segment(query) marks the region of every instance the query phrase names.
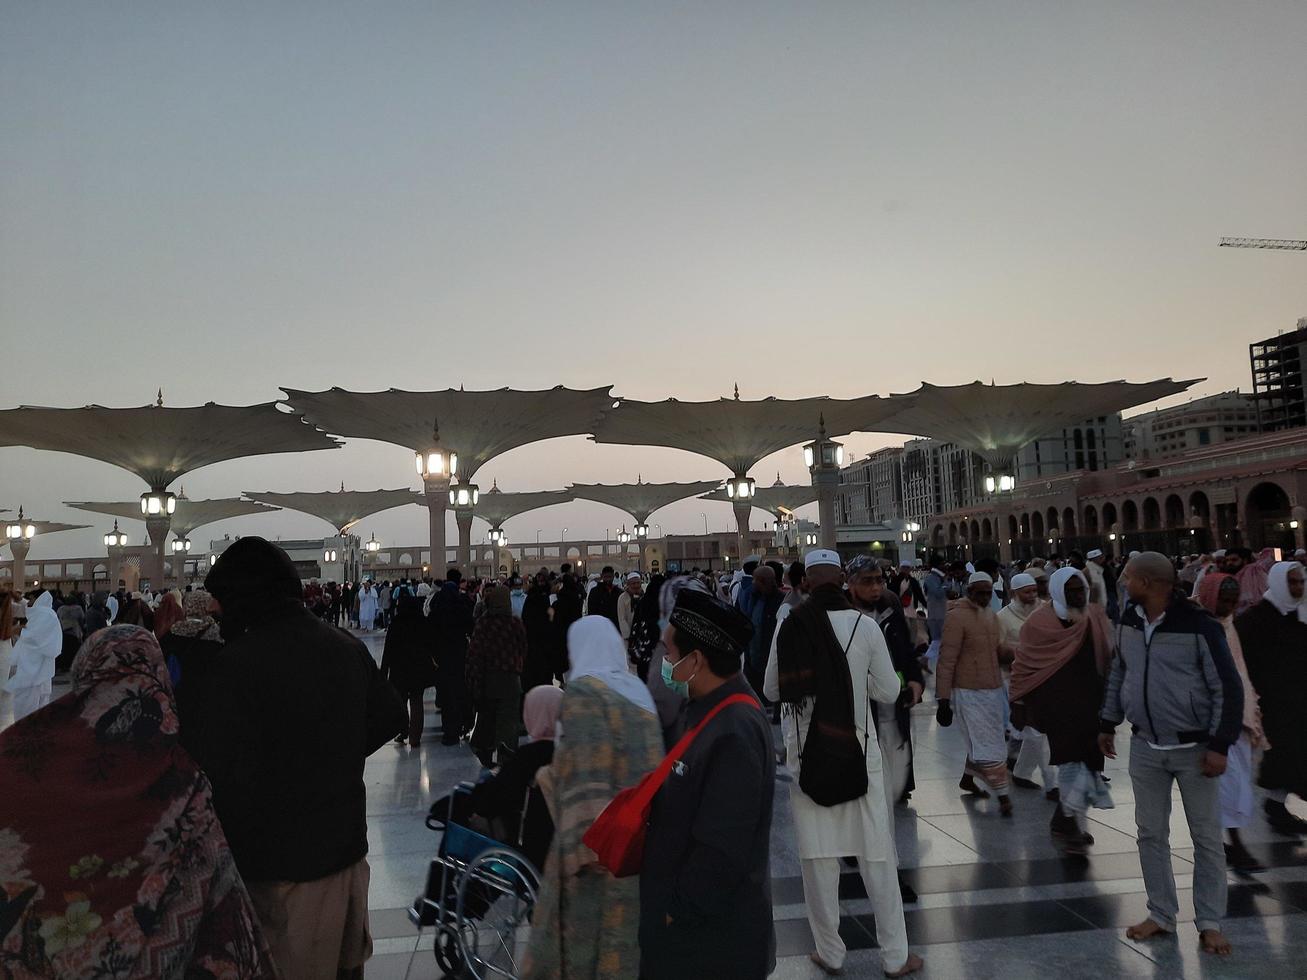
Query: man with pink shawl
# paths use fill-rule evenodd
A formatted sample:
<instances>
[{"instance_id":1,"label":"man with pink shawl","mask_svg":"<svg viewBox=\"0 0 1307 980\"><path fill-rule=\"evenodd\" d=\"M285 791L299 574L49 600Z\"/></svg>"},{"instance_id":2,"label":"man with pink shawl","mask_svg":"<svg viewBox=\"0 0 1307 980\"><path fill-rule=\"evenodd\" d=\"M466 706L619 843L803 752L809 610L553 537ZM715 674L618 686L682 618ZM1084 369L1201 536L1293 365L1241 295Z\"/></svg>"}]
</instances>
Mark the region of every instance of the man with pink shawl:
<instances>
[{"instance_id":1,"label":"man with pink shawl","mask_svg":"<svg viewBox=\"0 0 1307 980\"><path fill-rule=\"evenodd\" d=\"M1113 804L1102 776L1104 758L1097 743L1099 708L1102 702L1104 683L1114 647L1111 624L1102 605L1088 603L1089 586L1083 574L1066 566L1050 576L1050 603L1035 610L1021 628L1010 683L1010 696L1015 716L1019 715L1048 737L1051 764L1058 766L1059 803L1049 828L1054 837L1062 839L1068 854L1084 854L1094 839L1087 833L1086 818L1089 807L1112 808Z\"/></svg>"},{"instance_id":2,"label":"man with pink shawl","mask_svg":"<svg viewBox=\"0 0 1307 980\"><path fill-rule=\"evenodd\" d=\"M1258 555L1256 560L1245 565L1235 575L1240 588L1240 595L1235 615L1241 614L1262 600L1267 590L1269 573L1276 561L1274 548L1265 548Z\"/></svg>"}]
</instances>

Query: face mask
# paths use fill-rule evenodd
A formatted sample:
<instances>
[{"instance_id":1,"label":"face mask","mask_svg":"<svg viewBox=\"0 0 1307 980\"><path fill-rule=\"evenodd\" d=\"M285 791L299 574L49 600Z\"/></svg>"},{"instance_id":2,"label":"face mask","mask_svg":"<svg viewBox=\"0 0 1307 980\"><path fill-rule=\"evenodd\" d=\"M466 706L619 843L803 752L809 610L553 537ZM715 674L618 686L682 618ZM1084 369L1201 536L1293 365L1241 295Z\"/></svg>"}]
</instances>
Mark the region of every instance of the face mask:
<instances>
[{"instance_id":1,"label":"face mask","mask_svg":"<svg viewBox=\"0 0 1307 980\"><path fill-rule=\"evenodd\" d=\"M662 678L667 687L682 697L689 698L689 681L693 679L694 675L685 681L678 681L674 679L674 672L680 661L675 665L663 658L661 668Z\"/></svg>"}]
</instances>

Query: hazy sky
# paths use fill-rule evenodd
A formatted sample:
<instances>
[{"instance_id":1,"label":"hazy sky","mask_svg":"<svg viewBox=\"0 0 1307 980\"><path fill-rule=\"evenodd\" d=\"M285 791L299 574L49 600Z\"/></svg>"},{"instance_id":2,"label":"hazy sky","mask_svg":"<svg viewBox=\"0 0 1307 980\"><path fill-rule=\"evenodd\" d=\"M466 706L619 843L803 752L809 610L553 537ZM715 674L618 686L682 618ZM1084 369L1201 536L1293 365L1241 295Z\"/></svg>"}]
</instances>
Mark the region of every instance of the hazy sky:
<instances>
[{"instance_id":1,"label":"hazy sky","mask_svg":"<svg viewBox=\"0 0 1307 980\"><path fill-rule=\"evenodd\" d=\"M1199 394L1250 384L1246 343L1291 327L1307 310L1307 254L1217 249L1220 235L1307 238L1307 3L1285 2L683 3L119 2L0 1L0 405L146 404L160 385L169 404L270 400L279 387L614 386L631 397L716 398L738 382L744 397L907 391L918 383L1208 376ZM358 441L337 452L217 464L183 481L194 497L274 490L417 486L409 453ZM507 489L539 489L576 481L703 479L726 474L718 464L679 452L594 446L578 438L515 451L481 470ZM63 455L0 448L0 505L71 521L62 499L135 497L144 488L125 471ZM602 506L576 504L509 522L510 539L605 530L621 520ZM413 544L425 538L425 514L415 507L363 522L363 534ZM232 521L217 532L320 536L326 525L291 514ZM102 520L95 528L35 545L35 556L99 553ZM807 479L795 448L754 469L761 481ZM665 530L702 529L699 501L661 512ZM706 508L714 528L729 525L728 507ZM866 435L848 441L859 452L887 441Z\"/></svg>"}]
</instances>

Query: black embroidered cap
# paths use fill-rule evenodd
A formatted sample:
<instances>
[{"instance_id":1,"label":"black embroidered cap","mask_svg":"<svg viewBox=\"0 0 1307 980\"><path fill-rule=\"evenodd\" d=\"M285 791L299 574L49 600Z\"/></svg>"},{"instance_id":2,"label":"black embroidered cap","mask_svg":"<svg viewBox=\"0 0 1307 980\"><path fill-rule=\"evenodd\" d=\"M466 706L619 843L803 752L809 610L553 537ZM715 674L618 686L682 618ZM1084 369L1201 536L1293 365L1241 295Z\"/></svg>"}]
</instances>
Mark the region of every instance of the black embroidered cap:
<instances>
[{"instance_id":1,"label":"black embroidered cap","mask_svg":"<svg viewBox=\"0 0 1307 980\"><path fill-rule=\"evenodd\" d=\"M753 636L753 627L747 618L738 610L705 592L683 588L677 596L676 603L669 618L671 624L691 638L706 652L715 651L741 654Z\"/></svg>"}]
</instances>

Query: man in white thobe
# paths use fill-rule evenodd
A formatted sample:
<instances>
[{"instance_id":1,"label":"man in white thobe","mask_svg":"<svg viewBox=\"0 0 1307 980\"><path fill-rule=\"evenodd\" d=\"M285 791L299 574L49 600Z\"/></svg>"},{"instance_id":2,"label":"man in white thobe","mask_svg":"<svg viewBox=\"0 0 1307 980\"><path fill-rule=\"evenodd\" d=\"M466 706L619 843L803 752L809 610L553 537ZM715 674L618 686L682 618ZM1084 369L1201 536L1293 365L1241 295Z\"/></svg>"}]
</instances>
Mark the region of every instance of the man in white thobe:
<instances>
[{"instance_id":1,"label":"man in white thobe","mask_svg":"<svg viewBox=\"0 0 1307 980\"><path fill-rule=\"evenodd\" d=\"M817 966L831 975L841 973L847 949L839 934L839 881L841 857L855 857L874 912L877 943L886 976L901 977L921 969L922 960L909 952L892 835L891 804L885 786L881 750L870 751L869 742L877 739L876 726L869 723L872 701L895 702L901 686L879 626L842 599L843 570L838 552L818 549L805 556L807 601L842 607L826 610L836 642L844 652L853 692L853 718L858 742L864 747L868 786L865 795L833 806L820 806L800 789L801 749L806 742L815 698L782 705L787 760L793 779L790 787L805 900L816 949L810 956ZM783 634L778 622L766 670L763 693L771 700L781 700L780 672L777 648Z\"/></svg>"},{"instance_id":2,"label":"man in white thobe","mask_svg":"<svg viewBox=\"0 0 1307 980\"><path fill-rule=\"evenodd\" d=\"M13 697L13 721L18 721L49 703L52 695L52 681L55 671L55 661L62 649L62 632L52 605L52 595L44 591L27 612L25 625L12 651L13 675L3 686L5 691Z\"/></svg>"}]
</instances>

